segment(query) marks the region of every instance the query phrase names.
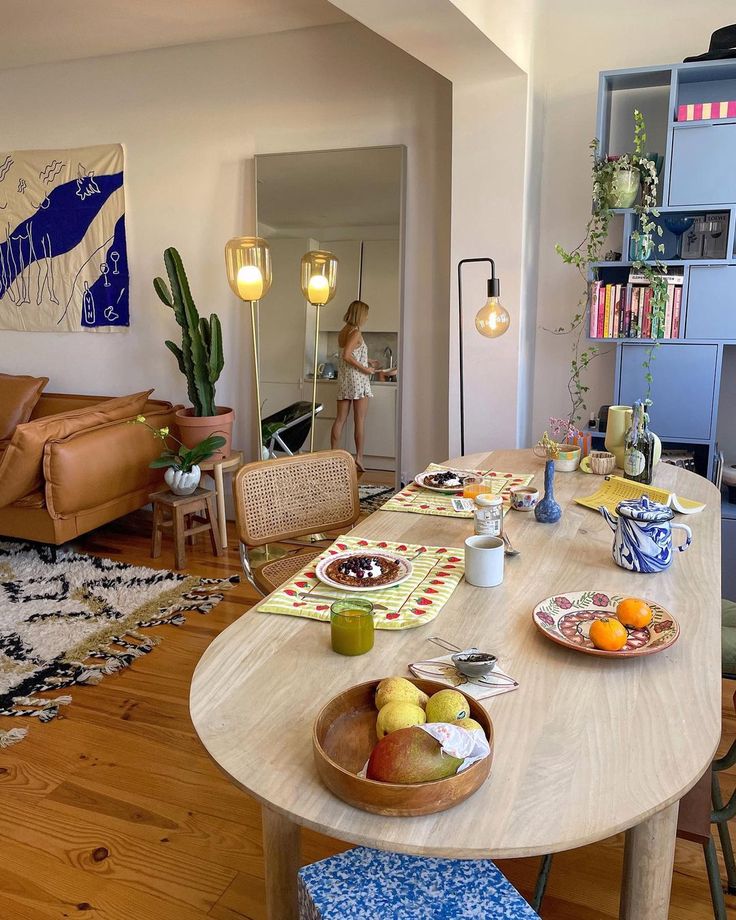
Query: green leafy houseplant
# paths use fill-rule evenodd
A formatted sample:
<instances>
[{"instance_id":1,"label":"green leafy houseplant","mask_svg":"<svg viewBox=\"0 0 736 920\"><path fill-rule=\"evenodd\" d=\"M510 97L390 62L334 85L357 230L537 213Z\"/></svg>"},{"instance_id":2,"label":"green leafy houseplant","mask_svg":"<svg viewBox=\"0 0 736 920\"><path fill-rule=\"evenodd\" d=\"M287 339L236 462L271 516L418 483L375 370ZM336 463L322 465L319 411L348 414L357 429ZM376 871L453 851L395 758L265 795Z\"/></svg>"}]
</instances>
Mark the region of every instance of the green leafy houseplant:
<instances>
[{"instance_id":1,"label":"green leafy houseplant","mask_svg":"<svg viewBox=\"0 0 736 920\"><path fill-rule=\"evenodd\" d=\"M164 251L164 260L170 286L160 277L154 278L153 285L160 300L174 311L175 318L182 331L181 346L169 340L165 340L166 347L174 354L181 372L186 377L188 394L196 417L208 417L217 415L215 400L215 385L223 369L224 364L221 323L217 314L211 314L209 320L200 316L193 299L181 257L175 248L171 247Z\"/></svg>"},{"instance_id":2,"label":"green leafy houseplant","mask_svg":"<svg viewBox=\"0 0 736 920\"><path fill-rule=\"evenodd\" d=\"M617 174L624 170L635 169L640 173L641 199L633 208L637 225L631 236L638 257L632 261L632 268L646 277L652 289L652 322L661 327L666 307L667 285L663 274L667 267L658 259L665 247L654 239L662 235L662 229L655 220L659 215L656 203L659 177L656 162L644 153L647 138L645 121L640 111L634 110L634 152L614 159L599 156L600 143L596 137L589 144L592 161L593 209L582 241L573 250L567 250L558 243L555 248L562 261L577 268L585 284L574 315L568 324L548 331L558 335L572 335L570 373L567 385L570 401L568 420L571 426L583 421L588 387L584 382L585 371L601 350L598 345L586 345L583 340L586 309L590 295L590 279L598 280L598 264L603 258L603 250L608 238L613 212L611 206ZM647 386L646 398L651 404L652 366L658 342L654 341L647 347L643 364Z\"/></svg>"},{"instance_id":3,"label":"green leafy houseplant","mask_svg":"<svg viewBox=\"0 0 736 920\"><path fill-rule=\"evenodd\" d=\"M150 463L148 467L156 469L170 468L183 472L190 472L196 466L212 457L225 443L225 438L219 435L210 435L194 447L189 448L170 433L169 427L155 428L148 424L144 415L138 415L133 424L143 424L166 446L161 455ZM171 448L167 445L169 441L174 441L179 448Z\"/></svg>"}]
</instances>

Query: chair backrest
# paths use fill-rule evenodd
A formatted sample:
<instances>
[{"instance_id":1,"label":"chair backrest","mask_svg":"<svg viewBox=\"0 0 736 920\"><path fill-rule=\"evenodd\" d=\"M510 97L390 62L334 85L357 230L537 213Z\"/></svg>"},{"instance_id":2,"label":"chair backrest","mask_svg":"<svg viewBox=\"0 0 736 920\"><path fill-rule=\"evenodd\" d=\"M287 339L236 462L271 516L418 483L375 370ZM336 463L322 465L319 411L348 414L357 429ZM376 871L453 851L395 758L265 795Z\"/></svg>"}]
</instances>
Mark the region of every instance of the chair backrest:
<instances>
[{"instance_id":1,"label":"chair backrest","mask_svg":"<svg viewBox=\"0 0 736 920\"><path fill-rule=\"evenodd\" d=\"M360 515L360 509L356 467L352 455L340 449L252 463L241 467L234 479L233 485L239 541L252 547L328 530L336 530L352 526Z\"/></svg>"}]
</instances>

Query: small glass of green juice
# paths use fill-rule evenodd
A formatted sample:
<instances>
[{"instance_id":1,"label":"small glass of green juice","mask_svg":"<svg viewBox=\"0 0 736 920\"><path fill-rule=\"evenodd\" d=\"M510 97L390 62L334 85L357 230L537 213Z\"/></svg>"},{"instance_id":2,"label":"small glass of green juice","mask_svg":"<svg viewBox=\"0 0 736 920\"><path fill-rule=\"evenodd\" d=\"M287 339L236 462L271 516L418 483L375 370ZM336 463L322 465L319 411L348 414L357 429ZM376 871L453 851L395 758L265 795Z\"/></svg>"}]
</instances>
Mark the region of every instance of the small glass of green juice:
<instances>
[{"instance_id":1,"label":"small glass of green juice","mask_svg":"<svg viewBox=\"0 0 736 920\"><path fill-rule=\"evenodd\" d=\"M353 656L364 654L372 649L374 644L374 633L373 604L366 600L359 598L336 601L331 607L331 637L332 649L339 654Z\"/></svg>"}]
</instances>

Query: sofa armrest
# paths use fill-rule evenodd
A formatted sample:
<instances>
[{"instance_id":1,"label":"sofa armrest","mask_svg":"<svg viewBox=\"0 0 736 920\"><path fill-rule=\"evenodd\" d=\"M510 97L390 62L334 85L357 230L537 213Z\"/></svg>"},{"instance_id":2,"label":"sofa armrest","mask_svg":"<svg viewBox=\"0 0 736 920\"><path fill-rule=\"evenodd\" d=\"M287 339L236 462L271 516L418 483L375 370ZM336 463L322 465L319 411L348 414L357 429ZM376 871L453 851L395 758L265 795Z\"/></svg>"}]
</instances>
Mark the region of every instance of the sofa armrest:
<instances>
[{"instance_id":1,"label":"sofa armrest","mask_svg":"<svg viewBox=\"0 0 736 920\"><path fill-rule=\"evenodd\" d=\"M144 425L131 424L130 419L108 423L81 431L62 439L48 441L45 446L43 465L47 511L52 517L59 519L92 509L123 496L145 489L153 490L162 480L162 471L149 468L148 464L160 454L162 445ZM175 407L147 413L147 419L153 427L169 426L175 431Z\"/></svg>"}]
</instances>

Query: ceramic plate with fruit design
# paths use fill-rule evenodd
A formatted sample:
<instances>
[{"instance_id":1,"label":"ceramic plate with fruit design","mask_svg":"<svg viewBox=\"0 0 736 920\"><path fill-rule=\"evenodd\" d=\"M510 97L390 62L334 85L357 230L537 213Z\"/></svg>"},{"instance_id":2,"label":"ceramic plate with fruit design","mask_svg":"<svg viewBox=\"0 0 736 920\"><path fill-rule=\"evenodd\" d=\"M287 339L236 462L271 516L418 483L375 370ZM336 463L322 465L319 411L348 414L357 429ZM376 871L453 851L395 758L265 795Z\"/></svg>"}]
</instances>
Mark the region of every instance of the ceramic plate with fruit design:
<instances>
[{"instance_id":1,"label":"ceramic plate with fruit design","mask_svg":"<svg viewBox=\"0 0 736 920\"><path fill-rule=\"evenodd\" d=\"M623 647L615 651L596 648L589 636L591 626L594 621L604 619L615 620L617 606L627 598L623 595L612 595L597 591L571 592L547 598L535 607L532 615L536 627L551 640L561 645L589 654L609 658L638 657L662 651L672 645L679 637L680 627L674 617L664 608L650 600L645 601L651 609L653 616L651 623L644 628L628 628L628 639Z\"/></svg>"},{"instance_id":2,"label":"ceramic plate with fruit design","mask_svg":"<svg viewBox=\"0 0 736 920\"><path fill-rule=\"evenodd\" d=\"M317 564L315 570L318 579L330 587L345 591L364 592L390 588L401 584L411 576L413 569L411 562L403 557L389 552L358 551L352 550L321 559Z\"/></svg>"},{"instance_id":3,"label":"ceramic plate with fruit design","mask_svg":"<svg viewBox=\"0 0 736 920\"><path fill-rule=\"evenodd\" d=\"M464 470L435 469L426 471L416 476L414 482L421 488L440 493L461 493L467 484L481 482L482 478L472 471Z\"/></svg>"}]
</instances>

